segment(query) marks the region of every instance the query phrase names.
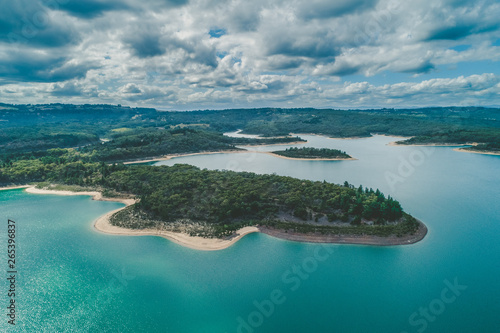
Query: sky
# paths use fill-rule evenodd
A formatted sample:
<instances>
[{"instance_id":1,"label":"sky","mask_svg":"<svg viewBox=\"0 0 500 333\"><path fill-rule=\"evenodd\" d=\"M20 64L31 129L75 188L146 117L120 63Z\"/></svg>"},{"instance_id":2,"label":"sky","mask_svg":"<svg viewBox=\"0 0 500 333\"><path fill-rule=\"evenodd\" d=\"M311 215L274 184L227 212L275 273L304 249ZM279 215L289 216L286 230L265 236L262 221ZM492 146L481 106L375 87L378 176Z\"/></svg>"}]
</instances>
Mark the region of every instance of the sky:
<instances>
[{"instance_id":1,"label":"sky","mask_svg":"<svg viewBox=\"0 0 500 333\"><path fill-rule=\"evenodd\" d=\"M468 1L464 0L246 0L0 0L0 102L17 104L36 103L99 103L154 107L165 110L187 110L264 107L373 108L387 107L391 108L437 106L500 106L500 2L493 0Z\"/></svg>"}]
</instances>

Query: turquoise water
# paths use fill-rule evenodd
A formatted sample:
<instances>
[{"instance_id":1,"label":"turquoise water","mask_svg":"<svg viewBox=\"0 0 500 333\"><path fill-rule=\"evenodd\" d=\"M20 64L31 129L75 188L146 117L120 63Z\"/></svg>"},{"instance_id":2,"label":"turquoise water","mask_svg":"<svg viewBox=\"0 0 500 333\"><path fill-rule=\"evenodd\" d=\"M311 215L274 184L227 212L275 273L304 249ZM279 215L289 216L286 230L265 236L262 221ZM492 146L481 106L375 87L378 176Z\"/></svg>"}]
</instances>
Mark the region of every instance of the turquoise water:
<instances>
[{"instance_id":1,"label":"turquoise water","mask_svg":"<svg viewBox=\"0 0 500 333\"><path fill-rule=\"evenodd\" d=\"M406 210L426 223L430 232L423 241L413 245L398 247L381 247L346 245L320 245L289 242L258 234L250 234L227 250L212 252L194 251L157 237L129 237L105 235L92 231L92 220L122 205L118 203L93 201L84 196L68 197L28 194L20 190L0 191L1 217L5 231L7 218L16 219L18 246L18 324L14 332L362 332L499 332L500 288L497 280L500 274L500 157L456 152L451 148L397 147L387 146L394 138L378 136L366 139L336 140L305 135L309 141L306 146L340 148L359 160L353 161L294 161L257 153L202 155L178 158L157 164L187 163L210 169L229 169L288 175L301 178L376 187L398 199ZM2 278L0 288L5 309L7 282ZM6 315L0 321L0 331L8 328ZM5 249L6 233L1 232L1 245ZM453 294L448 285L458 284ZM0 263L5 273L6 259ZM267 147L260 150L276 150L276 147Z\"/></svg>"}]
</instances>

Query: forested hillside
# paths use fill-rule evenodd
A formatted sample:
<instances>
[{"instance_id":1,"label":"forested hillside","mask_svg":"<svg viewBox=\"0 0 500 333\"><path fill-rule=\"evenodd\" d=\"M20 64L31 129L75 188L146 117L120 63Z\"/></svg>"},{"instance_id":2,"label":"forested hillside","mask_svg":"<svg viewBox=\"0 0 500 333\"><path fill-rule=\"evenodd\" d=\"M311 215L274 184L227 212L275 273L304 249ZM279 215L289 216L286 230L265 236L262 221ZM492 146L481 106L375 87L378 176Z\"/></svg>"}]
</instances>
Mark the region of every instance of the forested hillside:
<instances>
[{"instance_id":1,"label":"forested hillside","mask_svg":"<svg viewBox=\"0 0 500 333\"><path fill-rule=\"evenodd\" d=\"M98 161L124 161L134 159L147 158L171 154L184 153L191 153L211 151L236 150L236 145L252 145L294 142L305 141L297 137L292 137L261 139L254 139L227 137L220 133L211 131L184 127L169 130L153 128L141 129L130 129L118 132L110 136L110 141L101 144L84 147L81 151L91 153Z\"/></svg>"},{"instance_id":2,"label":"forested hillside","mask_svg":"<svg viewBox=\"0 0 500 333\"><path fill-rule=\"evenodd\" d=\"M348 110L318 109L285 109L267 108L257 109L213 110L182 112L168 112L149 109L107 105L72 105L60 104L38 105L3 105L0 109L0 129L3 137L0 148L0 154L12 147L19 147L26 151L47 148L56 148L61 146L61 139L48 137L44 131L54 134L96 137L108 139L119 129L167 129L175 127L189 127L219 132L232 131L240 129L249 134L260 134L266 136L279 136L291 133L313 133L336 137L365 137L375 133L409 136L417 136L413 142L444 143L457 143L458 139L466 140L476 137L475 142L482 143L485 149L500 142L500 108L458 107L410 109ZM69 147L74 145L75 139L62 140L62 146ZM24 142L23 147L18 142Z\"/></svg>"},{"instance_id":3,"label":"forested hillside","mask_svg":"<svg viewBox=\"0 0 500 333\"><path fill-rule=\"evenodd\" d=\"M320 220L337 222L330 231L338 232L338 222L348 226L359 226L365 234L389 235L399 233L409 234L418 230L418 223L410 216L404 213L399 202L372 189L355 188L347 183L342 186L324 182L315 182L274 175L259 175L252 173L240 173L228 171L217 171L203 170L189 165L176 165L172 167L158 167L134 166L114 172L105 180L107 187L117 191L132 192L139 195L140 200L133 210L146 213L147 219L130 224L133 217L127 212L123 212L123 219L119 217L113 221L117 225L131 228L157 227L161 224L180 220L196 222L206 222L220 227L214 229L220 233L231 232L245 225L254 224L276 226L286 222L301 225L304 232L315 231ZM330 226L323 223L321 229L328 232ZM376 225L371 226L365 225L361 221L370 221ZM151 221L162 221L152 225L147 223Z\"/></svg>"},{"instance_id":4,"label":"forested hillside","mask_svg":"<svg viewBox=\"0 0 500 333\"><path fill-rule=\"evenodd\" d=\"M146 166L126 166L116 162L174 154L238 149L237 145L247 145L297 142L301 139L289 133L314 133L337 137L368 136L375 133L416 136L405 143L479 143L474 149L481 151L498 151L500 146L500 110L483 108L437 108L402 110L385 109L372 110L263 109L183 112L164 112L155 110L105 105L11 105L1 104L0 109L0 185L10 185L37 182L73 185L99 190L109 195L129 194L140 198L139 204L120 213L146 217L144 221L139 220L127 227L140 228L151 222L153 226L182 219L197 223L203 221L215 227L205 236L223 236L243 225L258 224L287 229L291 223L294 230L301 232L342 233L386 236L413 234L420 225L403 211L399 203L376 190L308 181L279 176L202 170L189 166L160 167ZM308 148L302 149L292 148L278 153L293 157L314 158L349 157L346 152ZM265 135L268 139L251 139L226 137L221 133L239 129L247 133ZM119 224L126 220L118 218L114 221Z\"/></svg>"}]
</instances>

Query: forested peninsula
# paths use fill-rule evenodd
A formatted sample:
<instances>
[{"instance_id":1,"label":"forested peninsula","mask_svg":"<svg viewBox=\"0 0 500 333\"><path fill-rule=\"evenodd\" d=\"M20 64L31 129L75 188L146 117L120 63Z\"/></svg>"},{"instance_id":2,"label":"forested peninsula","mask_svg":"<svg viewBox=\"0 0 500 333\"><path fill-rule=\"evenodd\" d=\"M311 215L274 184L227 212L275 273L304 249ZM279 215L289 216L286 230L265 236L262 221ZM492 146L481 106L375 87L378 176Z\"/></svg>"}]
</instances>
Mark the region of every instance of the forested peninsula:
<instances>
[{"instance_id":1,"label":"forested peninsula","mask_svg":"<svg viewBox=\"0 0 500 333\"><path fill-rule=\"evenodd\" d=\"M137 202L115 214L110 220L112 225L133 230L181 231L190 235L208 238L232 238L237 230L249 226L258 226L262 231L278 237L287 238L285 234L295 235L294 241L299 233L308 237L339 237L362 237L361 243L371 244L367 236L378 238L391 237L402 244L401 239L420 240L425 234L425 226L404 211L399 203L391 197L385 197L380 191L361 187L355 189L351 184L337 185L325 182L317 182L273 175L261 175L228 171L215 171L203 170L189 165L161 166L136 165L132 166L81 161L72 150L67 150L67 154L59 155L56 160L32 160L32 165L24 171L31 171L31 176L39 181L38 186L65 190L102 192L105 197L136 198ZM2 175L8 174L12 180L25 176L20 165L16 162L10 167L2 167ZM71 185L51 187L53 183Z\"/></svg>"},{"instance_id":2,"label":"forested peninsula","mask_svg":"<svg viewBox=\"0 0 500 333\"><path fill-rule=\"evenodd\" d=\"M112 225L132 230L159 230L184 233L207 238L232 238L240 228L257 225L261 231L282 238L293 235L293 241L303 234L316 240L333 241L333 237L361 237L358 242L371 244L374 238L396 238L387 244L405 243L402 239L420 240L425 234L425 226L403 211L399 203L391 197L385 197L380 191L360 187L355 189L351 184L338 185L322 182L315 182L273 175L201 170L189 165L162 166L111 164L105 161L114 160L123 149L119 143L124 139L124 133L115 135L119 139L78 148L57 148L33 153L3 154L0 170L0 182L5 185L35 183L41 188L78 191L97 191L110 198L136 198L136 203L117 213L110 220ZM186 129L161 131L167 141L174 137L181 142L201 141L202 148L207 144L207 138L213 135L202 130ZM128 144L143 142L132 134ZM154 148L158 144L151 141ZM144 143L146 151L149 145ZM230 145L225 148L236 148ZM214 138L222 138L216 134Z\"/></svg>"},{"instance_id":3,"label":"forested peninsula","mask_svg":"<svg viewBox=\"0 0 500 333\"><path fill-rule=\"evenodd\" d=\"M452 130L414 137L404 140L395 142L395 144L404 145L470 145L470 147L461 149L479 152L500 153L500 144L499 131L496 129L483 129L481 130Z\"/></svg>"}]
</instances>

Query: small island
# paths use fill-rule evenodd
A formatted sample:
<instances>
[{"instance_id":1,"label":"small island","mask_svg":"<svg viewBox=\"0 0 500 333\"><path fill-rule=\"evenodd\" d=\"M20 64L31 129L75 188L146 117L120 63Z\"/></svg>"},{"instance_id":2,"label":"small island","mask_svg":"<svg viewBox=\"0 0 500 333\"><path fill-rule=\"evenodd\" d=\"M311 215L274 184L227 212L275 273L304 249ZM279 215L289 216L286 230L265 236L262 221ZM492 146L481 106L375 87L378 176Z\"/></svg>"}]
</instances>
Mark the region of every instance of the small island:
<instances>
[{"instance_id":1,"label":"small island","mask_svg":"<svg viewBox=\"0 0 500 333\"><path fill-rule=\"evenodd\" d=\"M285 150L277 151L273 151L272 154L277 155L288 158L296 159L319 160L343 160L352 159L352 157L345 152L335 149L322 148L304 147L299 148L295 147L292 147Z\"/></svg>"}]
</instances>

